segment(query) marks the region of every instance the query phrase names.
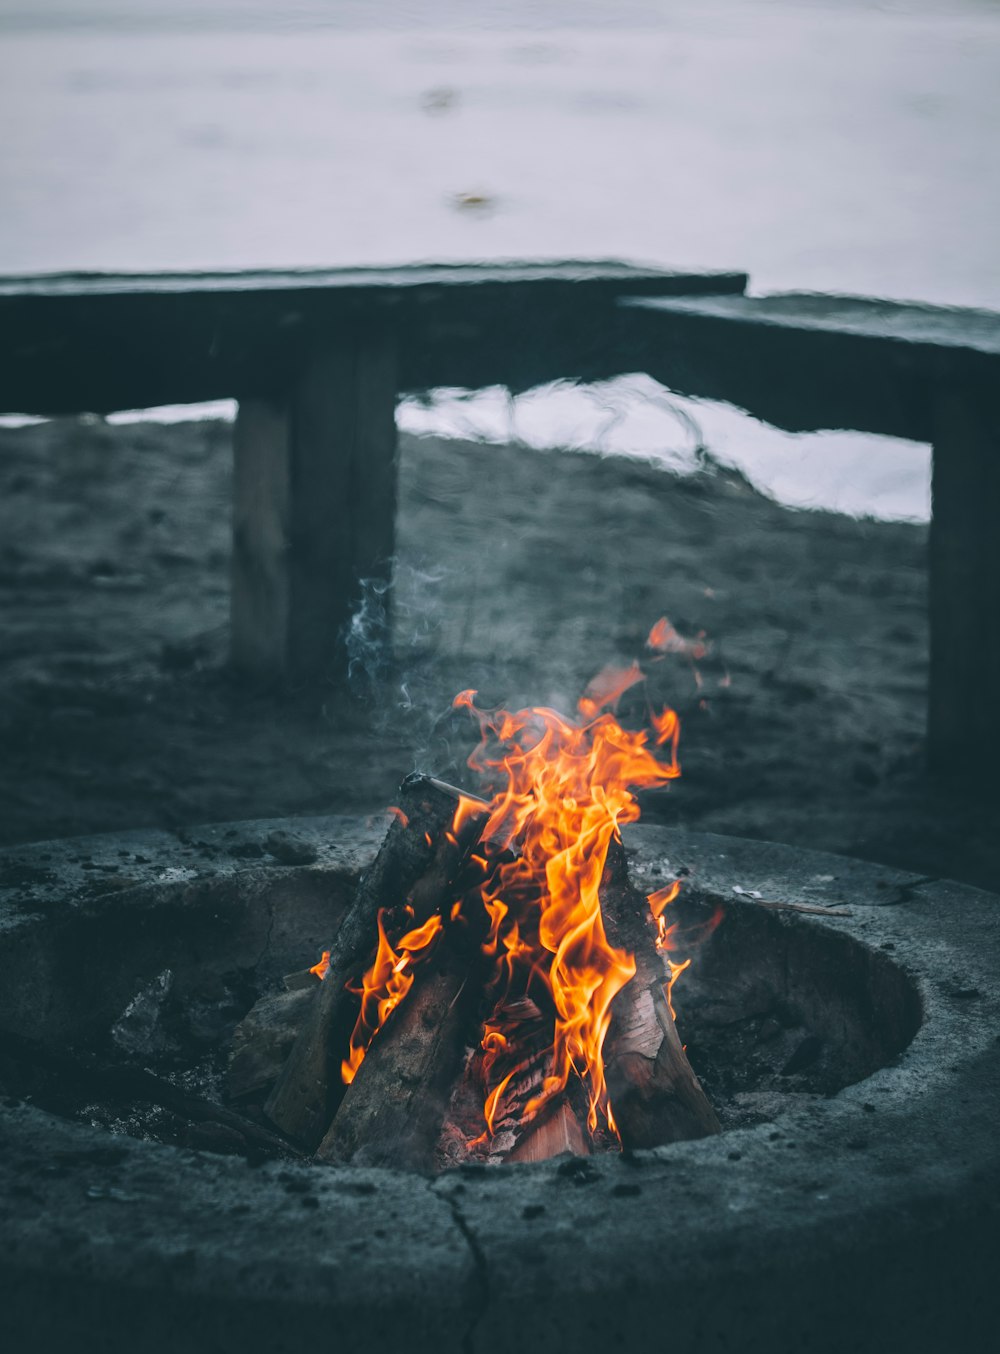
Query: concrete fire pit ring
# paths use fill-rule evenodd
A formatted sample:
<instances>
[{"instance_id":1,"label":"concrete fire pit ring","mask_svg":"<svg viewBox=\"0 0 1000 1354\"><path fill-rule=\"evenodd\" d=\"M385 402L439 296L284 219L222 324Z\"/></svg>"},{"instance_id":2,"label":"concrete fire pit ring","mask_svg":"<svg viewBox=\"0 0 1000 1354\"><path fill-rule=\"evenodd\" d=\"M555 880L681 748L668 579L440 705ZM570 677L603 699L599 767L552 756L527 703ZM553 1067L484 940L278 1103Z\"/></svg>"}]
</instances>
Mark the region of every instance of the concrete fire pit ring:
<instances>
[{"instance_id":1,"label":"concrete fire pit ring","mask_svg":"<svg viewBox=\"0 0 1000 1354\"><path fill-rule=\"evenodd\" d=\"M776 845L643 826L626 839L638 879L687 869L691 891L723 902L736 923L767 903L795 903L849 913L843 916L770 910L768 925L841 953L867 954L872 973L889 972L915 1014L913 1036L890 1061L856 1083L766 1123L636 1156L449 1172L434 1180L393 1172L242 1160L109 1134L10 1099L0 1105L0 1332L5 1348L113 1351L299 1351L303 1344L444 1351L600 1350L649 1347L688 1351L984 1349L1000 1312L995 1278L1000 1202L1000 898L969 888ZM40 1040L65 1027L71 1005L83 1031L122 995L85 938L112 918L153 972L189 918L208 967L225 946L308 962L331 908L341 904L385 831L381 820L327 818L205 827L180 835L140 832L33 845L8 852L0 874L0 1026L27 1021ZM294 834L300 865L281 864L283 833ZM58 936L80 937L70 951ZM295 895L294 918L281 904Z\"/></svg>"}]
</instances>

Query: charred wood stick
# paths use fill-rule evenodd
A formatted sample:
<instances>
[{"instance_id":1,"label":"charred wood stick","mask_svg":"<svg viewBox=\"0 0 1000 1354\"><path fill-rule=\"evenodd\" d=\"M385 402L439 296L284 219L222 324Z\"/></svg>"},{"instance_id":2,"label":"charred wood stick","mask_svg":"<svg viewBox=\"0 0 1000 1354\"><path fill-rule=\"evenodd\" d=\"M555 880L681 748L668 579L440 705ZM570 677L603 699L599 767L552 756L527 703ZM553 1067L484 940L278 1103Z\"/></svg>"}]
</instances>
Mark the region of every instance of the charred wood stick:
<instances>
[{"instance_id":1,"label":"charred wood stick","mask_svg":"<svg viewBox=\"0 0 1000 1354\"><path fill-rule=\"evenodd\" d=\"M445 935L431 956L417 967L413 988L375 1037L316 1154L321 1161L386 1166L429 1172L433 1169L435 1150L448 1109L452 1087L461 1067L466 1037L481 998L481 986L486 976L481 956L472 956L469 945L457 943L452 935Z\"/></svg>"},{"instance_id":2,"label":"charred wood stick","mask_svg":"<svg viewBox=\"0 0 1000 1354\"><path fill-rule=\"evenodd\" d=\"M684 1053L668 1001L664 960L656 948L657 927L646 899L629 881L624 850L620 842L612 839L600 892L605 931L610 943L633 954L637 971L611 1004L612 1022L605 1046L605 1070L610 1101L624 1148L647 1148L705 1136L722 1131L718 1119Z\"/></svg>"},{"instance_id":3,"label":"charred wood stick","mask_svg":"<svg viewBox=\"0 0 1000 1354\"><path fill-rule=\"evenodd\" d=\"M242 1100L269 1090L276 1081L298 1034L308 1017L312 1004L319 994L320 983L316 975L307 970L308 986L302 985L286 991L260 998L237 1026L233 1035L225 1082L225 1094L227 1101Z\"/></svg>"},{"instance_id":4,"label":"charred wood stick","mask_svg":"<svg viewBox=\"0 0 1000 1354\"><path fill-rule=\"evenodd\" d=\"M418 925L427 920L441 903L485 825L486 809L469 815L454 836L451 829L460 798L474 798L427 776L412 775L401 786L397 813L374 863L360 880L352 907L342 922L318 997L265 1106L266 1115L284 1134L313 1151L319 1145L344 1094L340 1068L357 1011L357 1000L346 988L359 980L375 952L378 937L377 920L380 909L389 909L389 929L407 922L406 906L413 910L407 925Z\"/></svg>"},{"instance_id":5,"label":"charred wood stick","mask_svg":"<svg viewBox=\"0 0 1000 1354\"><path fill-rule=\"evenodd\" d=\"M250 1147L287 1156L301 1155L294 1146L275 1133L225 1107L191 1094L145 1070L122 1064L109 1063L84 1050L65 1048L53 1049L36 1040L12 1032L0 1031L0 1053L29 1068L58 1077L60 1088L77 1092L87 1100L104 1097L128 1104L145 1103L158 1106L191 1122L217 1124L234 1132Z\"/></svg>"}]
</instances>

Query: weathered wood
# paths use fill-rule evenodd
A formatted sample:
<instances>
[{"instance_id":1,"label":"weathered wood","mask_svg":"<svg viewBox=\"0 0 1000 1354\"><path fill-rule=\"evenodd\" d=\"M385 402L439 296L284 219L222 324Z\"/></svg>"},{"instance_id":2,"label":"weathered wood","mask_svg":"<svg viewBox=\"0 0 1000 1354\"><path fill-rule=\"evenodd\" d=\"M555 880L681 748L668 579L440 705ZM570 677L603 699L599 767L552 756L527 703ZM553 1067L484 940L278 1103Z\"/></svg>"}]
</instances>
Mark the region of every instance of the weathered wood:
<instances>
[{"instance_id":1,"label":"weathered wood","mask_svg":"<svg viewBox=\"0 0 1000 1354\"><path fill-rule=\"evenodd\" d=\"M510 1162L535 1162L547 1160L559 1155L568 1153L577 1156L589 1155L590 1149L578 1119L569 1104L564 1098L559 1098L553 1105L540 1113L528 1126L506 1159Z\"/></svg>"},{"instance_id":2,"label":"weathered wood","mask_svg":"<svg viewBox=\"0 0 1000 1354\"><path fill-rule=\"evenodd\" d=\"M780 293L762 296L723 295L669 298L623 298L619 305L621 319L617 347L636 370L646 371L681 393L729 401L771 423L790 430L851 429L924 441L935 438L932 391L939 385L954 381L1000 381L1000 313L908 303L856 296Z\"/></svg>"},{"instance_id":3,"label":"weathered wood","mask_svg":"<svg viewBox=\"0 0 1000 1354\"><path fill-rule=\"evenodd\" d=\"M290 512L292 464L291 427L287 406L259 398L240 401L234 434L233 546L231 560L231 651L234 663L241 671L275 678L285 672L288 657Z\"/></svg>"},{"instance_id":4,"label":"weathered wood","mask_svg":"<svg viewBox=\"0 0 1000 1354\"><path fill-rule=\"evenodd\" d=\"M236 669L259 678L317 679L344 676L347 660L345 631L360 600L363 580L388 585L394 548L396 500L396 338L389 324L378 316L357 319L347 332L309 353L286 395L274 401L255 397L241 402L235 439L235 501L232 588L232 657Z\"/></svg>"},{"instance_id":5,"label":"weathered wood","mask_svg":"<svg viewBox=\"0 0 1000 1354\"><path fill-rule=\"evenodd\" d=\"M0 411L46 414L111 411L155 405L283 393L315 344L353 330L364 314L392 314L402 336L398 389L417 391L440 385L476 387L501 383L522 389L559 378L610 376L624 370L613 339L615 300L624 294L670 295L744 291L747 275L643 268L611 260L509 264L419 265L393 268L139 275L98 274L0 278Z\"/></svg>"},{"instance_id":6,"label":"weathered wood","mask_svg":"<svg viewBox=\"0 0 1000 1354\"><path fill-rule=\"evenodd\" d=\"M320 983L314 975L308 974L309 985L266 996L257 1001L234 1031L224 1087L226 1097L229 1101L244 1099L270 1089L277 1080L286 1059L319 991Z\"/></svg>"},{"instance_id":7,"label":"weathered wood","mask_svg":"<svg viewBox=\"0 0 1000 1354\"><path fill-rule=\"evenodd\" d=\"M931 641L928 758L933 772L996 792L996 769L1000 756L1000 617L1000 416L997 409L997 383L949 382L936 391L932 494L933 512L930 536L930 621Z\"/></svg>"},{"instance_id":8,"label":"weathered wood","mask_svg":"<svg viewBox=\"0 0 1000 1354\"><path fill-rule=\"evenodd\" d=\"M376 949L378 910L390 909L390 928L402 928L406 903L413 908L412 926L422 924L438 906L479 835L486 814L470 816L457 836L450 840L450 830L461 792L428 777L411 775L402 785L398 799L398 813L370 870L362 877L353 903L336 936L329 969L308 1020L299 1035L265 1109L268 1116L287 1136L314 1149L320 1144L344 1092L340 1069L358 1007L357 999L347 990L347 985L358 981Z\"/></svg>"},{"instance_id":9,"label":"weathered wood","mask_svg":"<svg viewBox=\"0 0 1000 1354\"><path fill-rule=\"evenodd\" d=\"M610 1101L623 1146L627 1149L649 1148L671 1142L706 1136L721 1131L719 1122L685 1055L668 1002L665 964L655 946L656 926L645 897L629 883L623 846L613 839L601 885L601 903L606 934L612 944L633 954L637 972L612 1003L612 1023L605 1044L605 1071Z\"/></svg>"},{"instance_id":10,"label":"weathered wood","mask_svg":"<svg viewBox=\"0 0 1000 1354\"><path fill-rule=\"evenodd\" d=\"M454 1080L460 1069L466 1035L480 997L484 975L482 960L473 958L467 946L458 947L445 936L432 956L418 966L413 987L372 1043L316 1155L320 1160L431 1171Z\"/></svg>"}]
</instances>

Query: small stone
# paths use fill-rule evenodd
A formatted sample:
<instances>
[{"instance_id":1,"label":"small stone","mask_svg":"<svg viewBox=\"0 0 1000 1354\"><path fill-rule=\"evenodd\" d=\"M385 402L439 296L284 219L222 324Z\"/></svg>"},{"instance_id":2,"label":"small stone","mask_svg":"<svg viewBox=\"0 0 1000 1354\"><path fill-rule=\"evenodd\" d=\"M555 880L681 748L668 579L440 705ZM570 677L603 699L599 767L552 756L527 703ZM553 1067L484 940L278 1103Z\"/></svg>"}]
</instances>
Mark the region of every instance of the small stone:
<instances>
[{"instance_id":1,"label":"small stone","mask_svg":"<svg viewBox=\"0 0 1000 1354\"><path fill-rule=\"evenodd\" d=\"M598 1179L598 1172L594 1165L588 1158L574 1157L563 1162L557 1169L557 1175L563 1179L568 1179L578 1186L586 1185L592 1183Z\"/></svg>"},{"instance_id":2,"label":"small stone","mask_svg":"<svg viewBox=\"0 0 1000 1354\"><path fill-rule=\"evenodd\" d=\"M230 855L238 859L260 859L264 856L264 851L260 844L255 842L236 842L228 848Z\"/></svg>"},{"instance_id":3,"label":"small stone","mask_svg":"<svg viewBox=\"0 0 1000 1354\"><path fill-rule=\"evenodd\" d=\"M280 830L274 830L268 836L265 843L267 852L282 863L293 866L310 864L316 861L318 854L316 847L298 835Z\"/></svg>"},{"instance_id":4,"label":"small stone","mask_svg":"<svg viewBox=\"0 0 1000 1354\"><path fill-rule=\"evenodd\" d=\"M112 1039L123 1052L133 1057L146 1057L167 1051L173 1047L171 1038L164 1025L173 988L173 972L166 968L155 978L139 990L129 1003L111 1030Z\"/></svg>"}]
</instances>

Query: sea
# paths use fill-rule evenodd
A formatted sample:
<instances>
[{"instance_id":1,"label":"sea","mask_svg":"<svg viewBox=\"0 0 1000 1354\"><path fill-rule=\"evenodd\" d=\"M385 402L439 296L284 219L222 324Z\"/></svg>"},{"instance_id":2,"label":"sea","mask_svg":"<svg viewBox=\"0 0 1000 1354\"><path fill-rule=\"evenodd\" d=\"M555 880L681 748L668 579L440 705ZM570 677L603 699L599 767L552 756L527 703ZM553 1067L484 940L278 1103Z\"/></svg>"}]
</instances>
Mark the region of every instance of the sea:
<instances>
[{"instance_id":1,"label":"sea","mask_svg":"<svg viewBox=\"0 0 1000 1354\"><path fill-rule=\"evenodd\" d=\"M420 0L0 0L0 272L200 270L525 258L617 257L666 266L748 270L752 291L823 290L1000 309L1000 0ZM400 405L399 425L407 431L644 457L682 474L714 462L736 467L763 491L790 505L898 520L929 518L930 451L924 445L837 431L791 436L762 425L728 405L682 398L639 373L597 386L556 385L512 399L502 390L438 392ZM161 420L233 414L224 404L153 411Z\"/></svg>"}]
</instances>

